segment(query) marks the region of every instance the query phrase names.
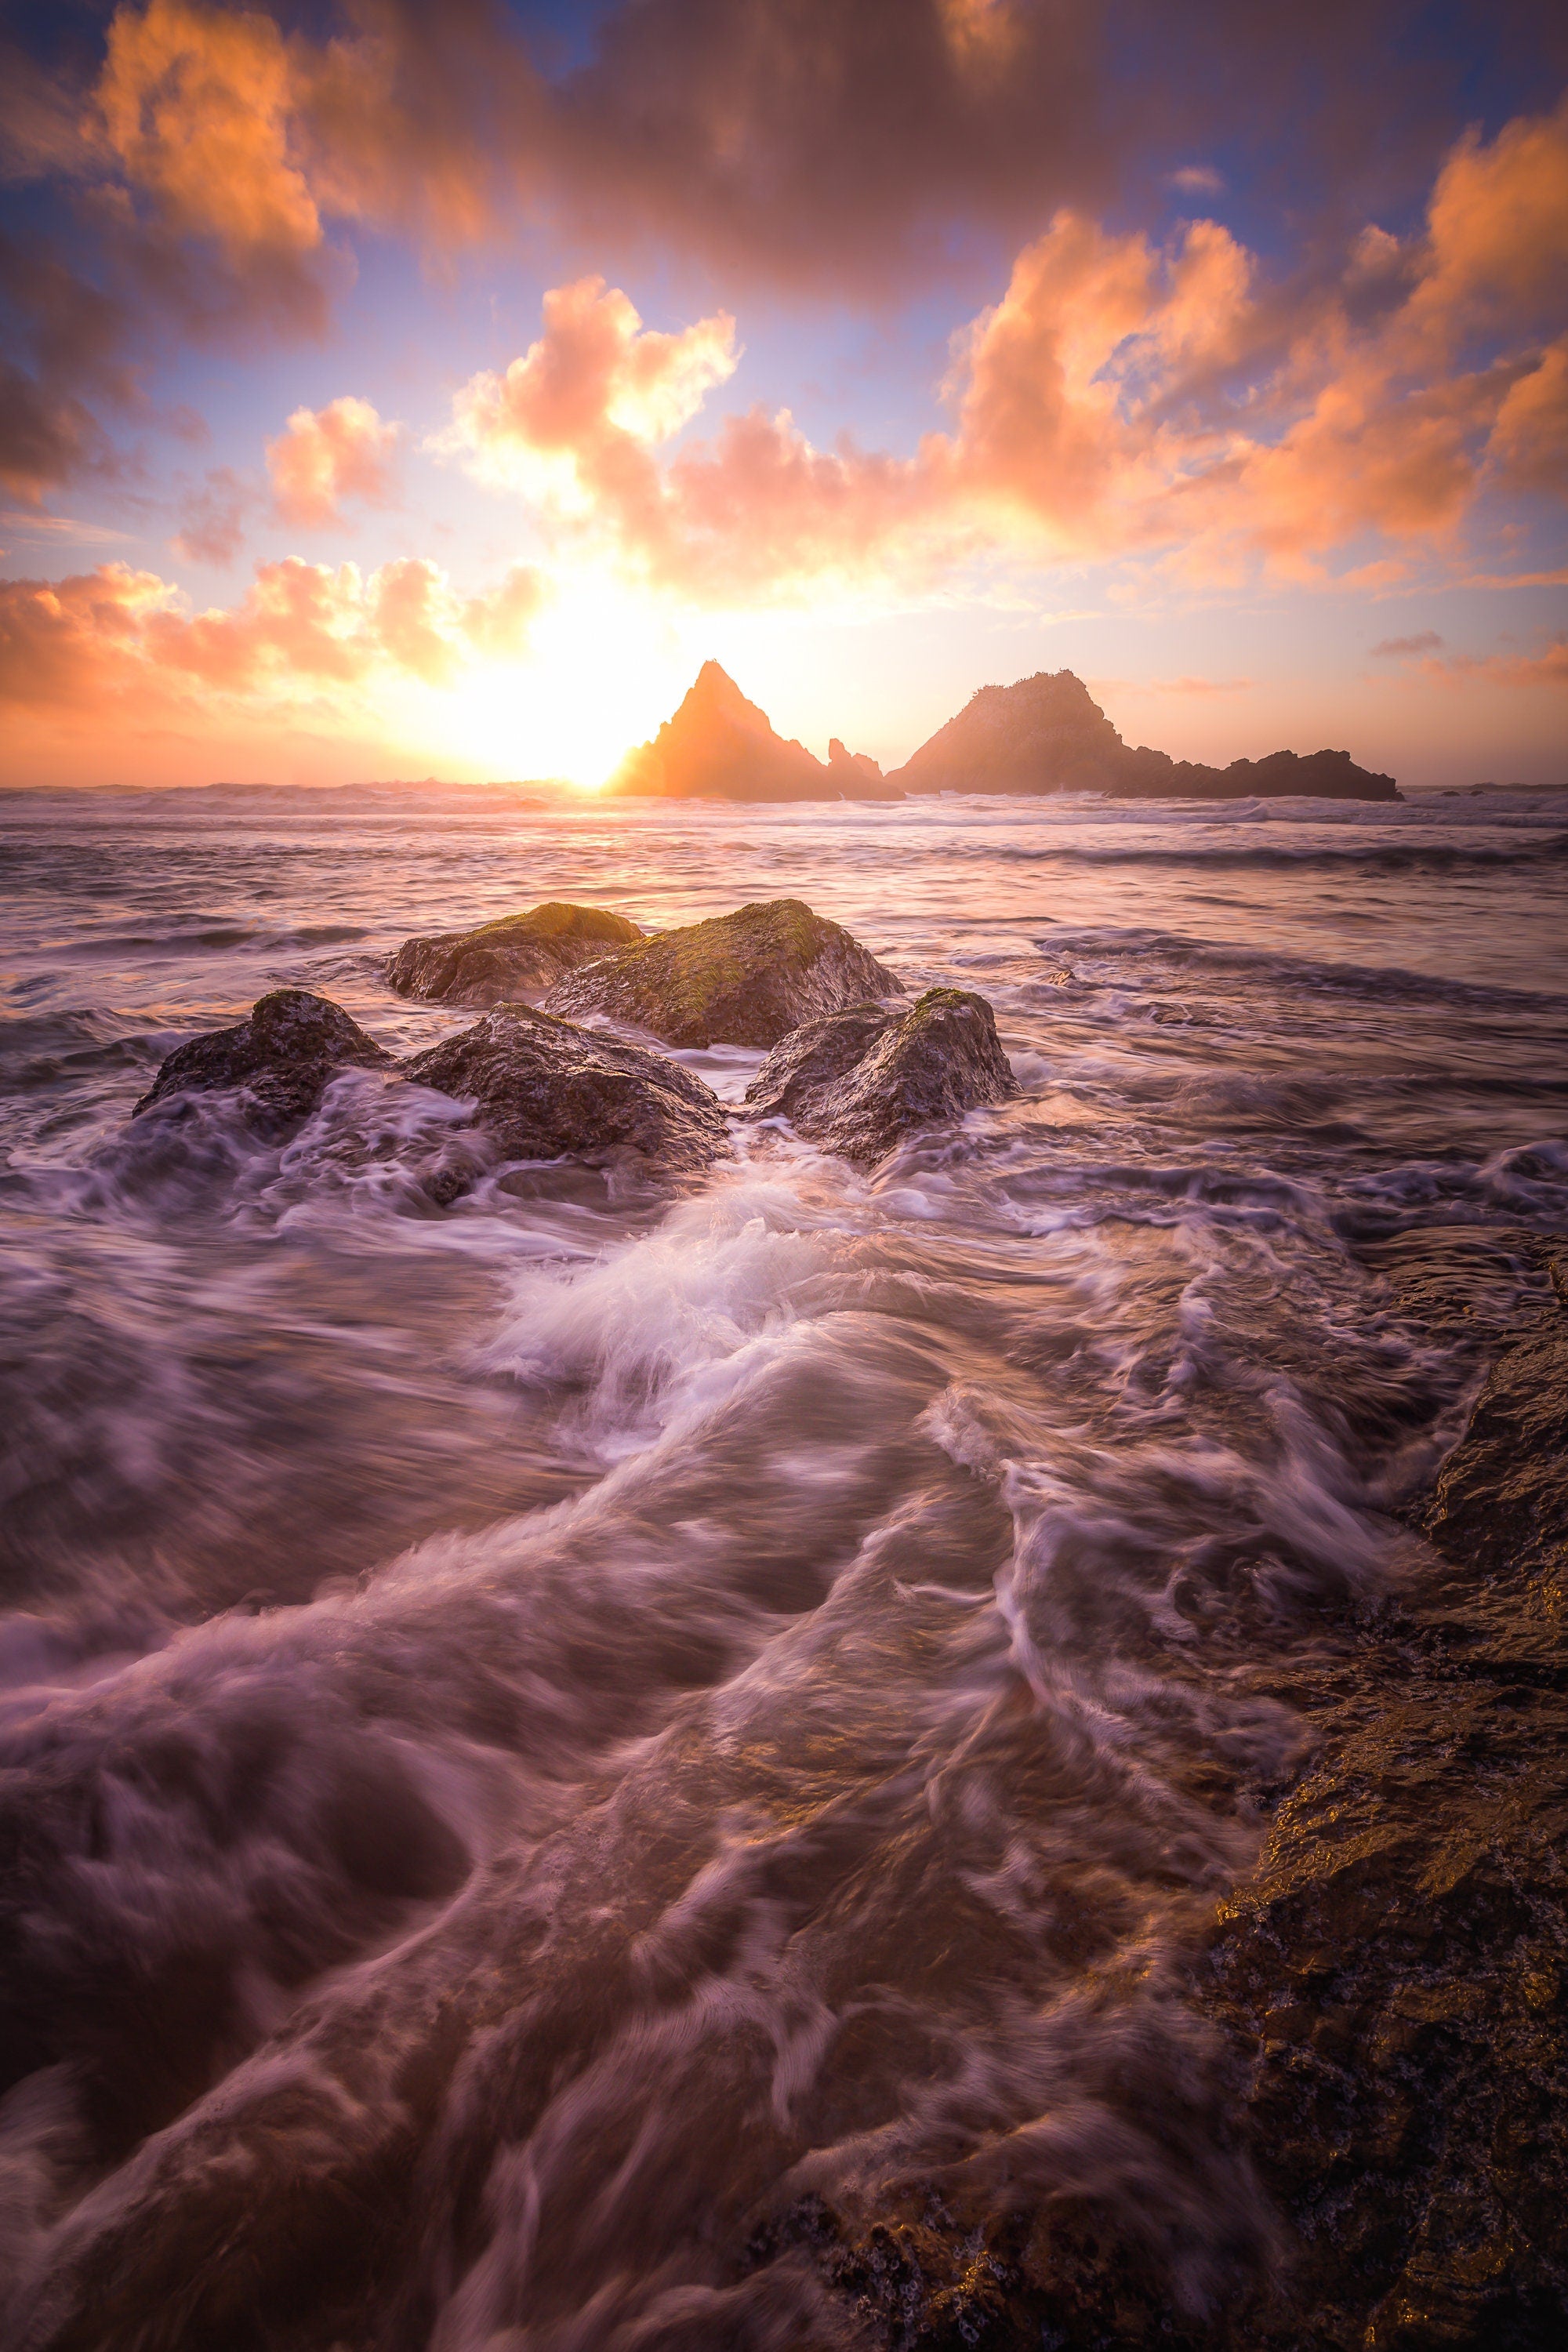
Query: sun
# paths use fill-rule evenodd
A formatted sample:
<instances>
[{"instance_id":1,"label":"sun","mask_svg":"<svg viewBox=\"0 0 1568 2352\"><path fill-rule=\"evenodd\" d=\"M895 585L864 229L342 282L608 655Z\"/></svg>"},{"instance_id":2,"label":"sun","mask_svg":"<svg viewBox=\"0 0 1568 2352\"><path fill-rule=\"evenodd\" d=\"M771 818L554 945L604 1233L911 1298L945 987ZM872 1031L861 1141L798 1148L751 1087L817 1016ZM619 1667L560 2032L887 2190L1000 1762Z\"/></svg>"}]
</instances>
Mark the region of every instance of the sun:
<instances>
[{"instance_id":1,"label":"sun","mask_svg":"<svg viewBox=\"0 0 1568 2352\"><path fill-rule=\"evenodd\" d=\"M584 579L563 591L536 622L525 656L478 665L441 696L446 748L500 779L561 779L589 792L602 788L628 750L652 733L690 682L685 672L690 658L682 627L650 600L614 582Z\"/></svg>"}]
</instances>

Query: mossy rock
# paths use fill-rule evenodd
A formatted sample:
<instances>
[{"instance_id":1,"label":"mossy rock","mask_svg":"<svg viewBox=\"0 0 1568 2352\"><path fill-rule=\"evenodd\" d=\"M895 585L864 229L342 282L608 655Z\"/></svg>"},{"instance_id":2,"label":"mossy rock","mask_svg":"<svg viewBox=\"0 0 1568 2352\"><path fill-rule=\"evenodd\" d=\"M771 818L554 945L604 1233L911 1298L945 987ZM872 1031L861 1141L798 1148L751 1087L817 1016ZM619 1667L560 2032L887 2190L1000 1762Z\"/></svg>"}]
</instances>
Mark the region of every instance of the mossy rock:
<instances>
[{"instance_id":1,"label":"mossy rock","mask_svg":"<svg viewBox=\"0 0 1568 2352\"><path fill-rule=\"evenodd\" d=\"M563 902L547 902L519 914L501 918L470 929L405 940L388 962L387 976L392 986L405 996L459 1005L489 1006L531 990L543 990L576 966L642 939L640 928L628 919L605 909Z\"/></svg>"},{"instance_id":2,"label":"mossy rock","mask_svg":"<svg viewBox=\"0 0 1568 2352\"><path fill-rule=\"evenodd\" d=\"M543 1009L573 1019L594 1013L648 1033L668 1044L696 1048L721 1043L768 1049L805 1021L901 990L898 979L845 930L795 898L749 904L733 912L648 939L574 971L550 990Z\"/></svg>"}]
</instances>

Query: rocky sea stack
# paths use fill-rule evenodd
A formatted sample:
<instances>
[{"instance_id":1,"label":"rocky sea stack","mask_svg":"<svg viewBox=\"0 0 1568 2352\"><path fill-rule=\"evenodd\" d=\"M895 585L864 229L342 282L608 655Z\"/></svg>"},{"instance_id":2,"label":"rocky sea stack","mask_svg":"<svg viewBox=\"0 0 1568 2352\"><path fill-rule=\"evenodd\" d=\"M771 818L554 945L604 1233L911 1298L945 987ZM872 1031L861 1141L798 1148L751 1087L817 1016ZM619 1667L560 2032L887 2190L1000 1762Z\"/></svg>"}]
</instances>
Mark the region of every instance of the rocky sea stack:
<instances>
[{"instance_id":1,"label":"rocky sea stack","mask_svg":"<svg viewBox=\"0 0 1568 2352\"><path fill-rule=\"evenodd\" d=\"M802 1022L902 990L899 980L839 926L816 914L799 899L752 903L733 912L649 939L579 969L552 988L544 1000L545 1011L572 1019L595 1014L645 1032L676 1046L700 1047L721 1043L769 1049Z\"/></svg>"},{"instance_id":2,"label":"rocky sea stack","mask_svg":"<svg viewBox=\"0 0 1568 2352\"><path fill-rule=\"evenodd\" d=\"M1359 768L1343 751L1321 751L1304 757L1285 750L1255 761L1238 759L1224 770L1173 758L1149 747L1130 748L1079 678L1067 670L1035 675L1008 687L987 685L887 780L910 793L1042 793L1100 792L1121 798L1228 798L1295 794L1384 801L1400 798L1393 778Z\"/></svg>"},{"instance_id":3,"label":"rocky sea stack","mask_svg":"<svg viewBox=\"0 0 1568 2352\"><path fill-rule=\"evenodd\" d=\"M717 662L709 660L671 719L660 726L657 736L630 753L610 783L609 791L630 795L662 797L710 797L750 801L775 801L900 798L898 789L887 787L875 761L847 753L837 740L826 765L796 740L778 736L763 711L747 698Z\"/></svg>"},{"instance_id":4,"label":"rocky sea stack","mask_svg":"<svg viewBox=\"0 0 1568 2352\"><path fill-rule=\"evenodd\" d=\"M249 1126L267 1138L282 1138L313 1111L331 1080L344 1067L393 1068L394 1057L372 1040L342 1009L310 992L284 988L259 999L246 1020L231 1027L191 1039L164 1058L151 1089L135 1104L133 1117L175 1094L227 1090L238 1091Z\"/></svg>"},{"instance_id":5,"label":"rocky sea stack","mask_svg":"<svg viewBox=\"0 0 1568 2352\"><path fill-rule=\"evenodd\" d=\"M1021 1092L998 1040L991 1006L976 993L938 987L923 993L907 1011L891 1013L878 1005L860 1006L801 1025L776 1046L745 1095L747 1108L753 1118L785 1117L799 1133L861 1163L872 1163L916 1129L951 1123L973 1108L999 1104Z\"/></svg>"},{"instance_id":6,"label":"rocky sea stack","mask_svg":"<svg viewBox=\"0 0 1568 2352\"><path fill-rule=\"evenodd\" d=\"M390 984L404 996L461 1005L489 1006L518 994L545 988L575 966L642 937L637 923L603 908L549 901L520 914L499 919L467 930L409 939L394 953L387 969Z\"/></svg>"}]
</instances>

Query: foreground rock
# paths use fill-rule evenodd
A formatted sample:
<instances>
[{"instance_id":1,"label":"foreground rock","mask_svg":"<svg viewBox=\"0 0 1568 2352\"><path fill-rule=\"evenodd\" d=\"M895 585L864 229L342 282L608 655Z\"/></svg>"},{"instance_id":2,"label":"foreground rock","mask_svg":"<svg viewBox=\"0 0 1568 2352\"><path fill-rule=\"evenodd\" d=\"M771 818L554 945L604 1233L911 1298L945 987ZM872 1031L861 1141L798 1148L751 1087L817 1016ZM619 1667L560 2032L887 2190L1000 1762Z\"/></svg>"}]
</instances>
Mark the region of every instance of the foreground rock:
<instances>
[{"instance_id":1,"label":"foreground rock","mask_svg":"<svg viewBox=\"0 0 1568 2352\"><path fill-rule=\"evenodd\" d=\"M962 2166L924 2188L904 2183L872 2221L810 2194L758 2231L746 2263L805 2260L842 2305L847 2334L884 2352L1043 2344L1077 2352L1557 2352L1568 2307L1568 1267L1557 1294L1498 1356L1466 1432L1416 1515L1446 1556L1384 1617L1303 1645L1298 1665L1252 1669L1259 1696L1284 1697L1312 1727L1318 1753L1279 1801L1254 1876L1221 1902L1206 1944L1190 1960L1189 1996L1231 2047L1231 2092L1203 2134L1247 2145L1268 2197L1256 2245L1238 2231L1232 2268L1200 2315L1173 2309L1169 2278L1098 2184L1045 2207L963 2198ZM1461 1273L1494 1243L1468 1234L1446 1253ZM1199 2076L1170 2096L1161 2128L1173 2127L1187 2095L1210 2096Z\"/></svg>"},{"instance_id":2,"label":"foreground rock","mask_svg":"<svg viewBox=\"0 0 1568 2352\"><path fill-rule=\"evenodd\" d=\"M707 661L672 718L660 726L656 738L632 751L610 782L609 791L630 795L774 801L900 798L898 787L889 787L873 760L847 753L840 742L826 766L795 740L779 737L762 709L749 701L716 661Z\"/></svg>"},{"instance_id":3,"label":"foreground rock","mask_svg":"<svg viewBox=\"0 0 1568 2352\"><path fill-rule=\"evenodd\" d=\"M1149 747L1130 748L1074 673L1040 673L1008 687L985 686L887 781L910 793L1045 793L1095 791L1123 797L1219 798L1292 795L1397 801L1400 796L1392 777L1358 767L1344 751L1323 751L1303 757L1286 750L1255 761L1238 759L1224 770L1173 758Z\"/></svg>"},{"instance_id":4,"label":"foreground rock","mask_svg":"<svg viewBox=\"0 0 1568 2352\"><path fill-rule=\"evenodd\" d=\"M997 1036L991 1006L977 994L942 987L926 992L906 1011L894 1013L866 1004L804 1024L777 1045L746 1093L746 1107L754 1118L785 1117L799 1133L861 1163L874 1162L915 1129L952 1122L973 1108L999 1104L1021 1092Z\"/></svg>"},{"instance_id":5,"label":"foreground rock","mask_svg":"<svg viewBox=\"0 0 1568 2352\"><path fill-rule=\"evenodd\" d=\"M1248 2119L1270 2189L1298 2234L1288 2304L1250 2338L1260 2347L1376 2346L1398 2352L1505 2345L1519 2352L1560 2343L1568 2292L1568 2054L1563 1994L1568 1940L1568 1314L1553 1297L1497 1357L1462 1440L1444 1463L1421 1520L1443 1557L1429 1583L1363 1644L1358 1665L1321 1714L1322 1757L1282 1802L1257 1878L1224 1906L1215 1952L1216 2005L1254 2052Z\"/></svg>"},{"instance_id":6,"label":"foreground rock","mask_svg":"<svg viewBox=\"0 0 1568 2352\"><path fill-rule=\"evenodd\" d=\"M525 1007L506 1005L459 1034L402 1063L401 1076L476 1106L476 1122L508 1158L547 1160L570 1155L597 1165L634 1151L658 1172L699 1172L728 1149L728 1129L721 1103L702 1080L666 1057Z\"/></svg>"},{"instance_id":7,"label":"foreground rock","mask_svg":"<svg viewBox=\"0 0 1568 2352\"><path fill-rule=\"evenodd\" d=\"M839 926L816 915L799 899L762 902L648 940L582 968L553 987L543 1000L545 1011L571 1019L593 1013L648 1032L667 1044L695 1048L721 1043L768 1049L804 1021L900 991L899 980Z\"/></svg>"},{"instance_id":8,"label":"foreground rock","mask_svg":"<svg viewBox=\"0 0 1568 2352\"><path fill-rule=\"evenodd\" d=\"M389 961L388 977L392 986L404 996L459 1005L488 1006L534 990L543 990L574 967L642 938L640 928L628 919L602 908L550 901L521 914L503 918L468 930L406 940Z\"/></svg>"},{"instance_id":9,"label":"foreground rock","mask_svg":"<svg viewBox=\"0 0 1568 2352\"><path fill-rule=\"evenodd\" d=\"M192 1039L164 1058L151 1090L136 1103L133 1118L166 1097L188 1092L239 1089L248 1125L268 1139L279 1139L310 1117L331 1080L346 1067L393 1068L394 1057L372 1040L346 1013L327 1000L305 991L284 988L259 999L246 1020L232 1027Z\"/></svg>"}]
</instances>

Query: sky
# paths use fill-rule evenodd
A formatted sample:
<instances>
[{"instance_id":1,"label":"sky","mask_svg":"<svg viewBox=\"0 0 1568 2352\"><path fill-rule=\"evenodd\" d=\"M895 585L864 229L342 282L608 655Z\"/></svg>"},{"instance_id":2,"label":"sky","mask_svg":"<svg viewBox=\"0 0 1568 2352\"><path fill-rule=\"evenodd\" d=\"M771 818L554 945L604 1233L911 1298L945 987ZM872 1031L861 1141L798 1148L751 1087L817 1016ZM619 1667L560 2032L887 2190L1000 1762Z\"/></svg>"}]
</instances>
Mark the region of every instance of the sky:
<instances>
[{"instance_id":1,"label":"sky","mask_svg":"<svg viewBox=\"0 0 1568 2352\"><path fill-rule=\"evenodd\" d=\"M1333 746L1414 787L1568 778L1568 12L1531 0L1315 0L1310 11L1228 0L363 0L296 7L53 0L0 10L0 783L106 785L561 778L592 789L670 711L707 656L820 756L832 735L894 767L983 685L1071 667L1129 740L1205 761Z\"/></svg>"}]
</instances>

